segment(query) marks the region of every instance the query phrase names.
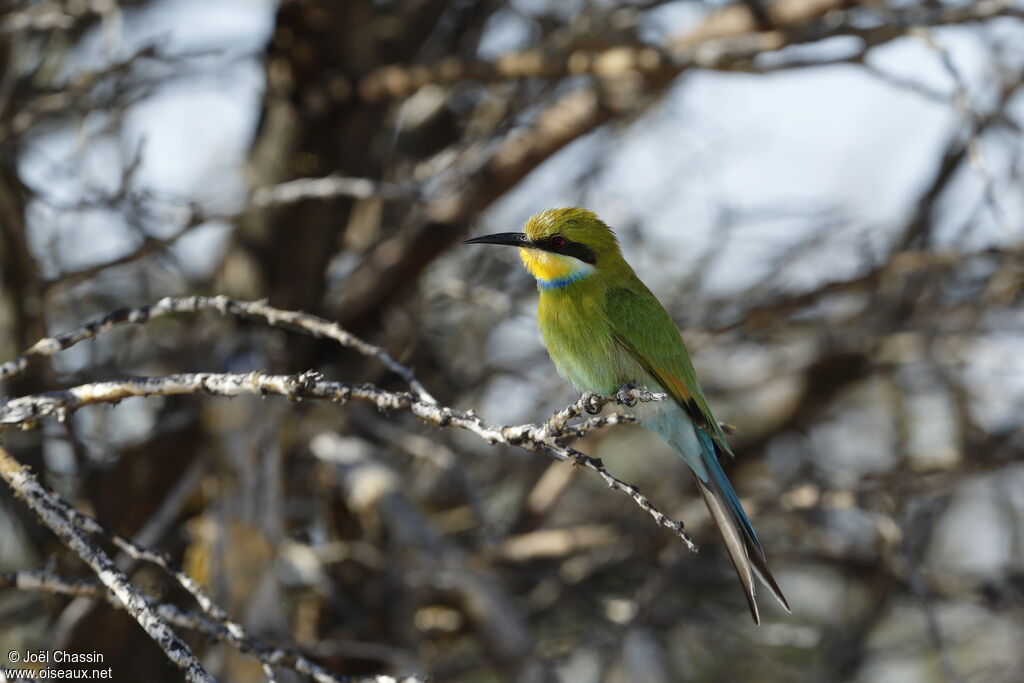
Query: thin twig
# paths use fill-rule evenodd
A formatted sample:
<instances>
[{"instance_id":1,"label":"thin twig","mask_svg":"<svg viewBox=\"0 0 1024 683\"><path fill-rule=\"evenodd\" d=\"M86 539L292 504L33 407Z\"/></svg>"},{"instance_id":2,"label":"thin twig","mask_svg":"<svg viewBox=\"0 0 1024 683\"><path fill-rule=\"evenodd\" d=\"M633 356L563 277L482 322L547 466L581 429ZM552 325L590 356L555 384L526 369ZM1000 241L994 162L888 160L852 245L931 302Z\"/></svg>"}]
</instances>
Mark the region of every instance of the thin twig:
<instances>
[{"instance_id":1,"label":"thin twig","mask_svg":"<svg viewBox=\"0 0 1024 683\"><path fill-rule=\"evenodd\" d=\"M184 237L200 227L218 222L227 223L234 222L251 212L285 206L312 199L326 200L340 198L361 199L375 197L388 200L415 199L419 196L416 186L401 186L359 177L332 176L305 177L269 186L254 189L243 206L237 210L225 211L212 210L193 203L172 207L174 229L167 236L161 237L145 233L141 243L132 250L112 259L58 274L42 283L45 292L87 281L107 270L132 263L169 249ZM119 194L113 196L67 205L46 203L54 208L67 212L113 209L126 202L139 202L148 197Z\"/></svg>"},{"instance_id":2,"label":"thin twig","mask_svg":"<svg viewBox=\"0 0 1024 683\"><path fill-rule=\"evenodd\" d=\"M337 176L326 176L315 178L302 178L254 190L252 194L250 206L246 209L271 207L311 199L327 199L343 197L361 199L374 197L384 199L416 199L417 189L369 179Z\"/></svg>"},{"instance_id":3,"label":"thin twig","mask_svg":"<svg viewBox=\"0 0 1024 683\"><path fill-rule=\"evenodd\" d=\"M224 296L207 297L194 296L178 298L167 297L154 304L128 309L118 309L81 327L59 335L39 340L19 357L0 366L0 381L24 372L32 360L50 357L82 341L94 338L118 325L127 323L140 324L173 313L194 313L212 310L223 315L257 318L272 326L282 326L317 337L329 338L364 355L373 357L408 383L411 389L428 403L437 403L434 398L417 379L410 368L396 361L383 349L363 341L345 330L339 324L309 314L278 309L268 305L265 301L240 301Z\"/></svg>"},{"instance_id":4,"label":"thin twig","mask_svg":"<svg viewBox=\"0 0 1024 683\"><path fill-rule=\"evenodd\" d=\"M471 432L492 443L502 443L545 455L561 461L570 461L597 474L609 487L623 492L655 519L656 523L675 532L691 551L697 551L697 546L684 530L682 522L671 519L651 503L634 485L626 483L608 472L602 461L565 445L563 440L575 435L575 428L566 427L567 415L579 415L591 402L606 404L617 399L587 396L555 415L552 420L544 424L500 425L481 419L473 410L462 412L407 392L390 392L369 384L352 384L324 380L318 372L307 372L295 375L271 375L252 371L248 373L194 373L93 383L52 392L13 399L0 404L0 425L33 426L39 419L52 418L63 420L81 407L98 404L115 404L127 398L191 394L207 394L219 396L278 395L294 400L325 400L342 403L351 400L371 402L384 411L407 411L428 424L440 427L455 426ZM637 400L660 400L663 395L637 390Z\"/></svg>"},{"instance_id":5,"label":"thin twig","mask_svg":"<svg viewBox=\"0 0 1024 683\"><path fill-rule=\"evenodd\" d=\"M289 668L311 677L319 683L417 683L423 679L414 676L396 677L384 675L354 678L337 676L292 649L275 647L250 636L240 640L219 622L202 613L185 610L173 604L145 598L150 607L169 623L177 627L199 632L255 656L266 666ZM56 594L104 600L113 607L125 608L115 595L95 580L72 577L59 576L46 569L0 573L0 589L9 588L44 591Z\"/></svg>"},{"instance_id":6,"label":"thin twig","mask_svg":"<svg viewBox=\"0 0 1024 683\"><path fill-rule=\"evenodd\" d=\"M132 539L137 546L150 546L155 544L177 517L188 498L192 494L206 472L207 463L203 458L197 458L170 491L168 495L153 515L139 531L135 533ZM90 612L95 601L87 597L76 597L62 612L56 623L53 641L58 647L70 636L74 629ZM121 552L115 559L115 564L123 571L129 574L137 561L125 552Z\"/></svg>"},{"instance_id":7,"label":"thin twig","mask_svg":"<svg viewBox=\"0 0 1024 683\"><path fill-rule=\"evenodd\" d=\"M154 610L140 591L116 565L110 557L87 537L86 532L68 514L67 506L44 488L30 471L15 460L4 447L0 447L0 475L35 514L43 524L56 534L64 544L83 560L96 574L102 584L115 595L124 608L160 647L171 661L183 671L187 680L199 683L213 683L213 679L186 645L163 618Z\"/></svg>"}]
</instances>

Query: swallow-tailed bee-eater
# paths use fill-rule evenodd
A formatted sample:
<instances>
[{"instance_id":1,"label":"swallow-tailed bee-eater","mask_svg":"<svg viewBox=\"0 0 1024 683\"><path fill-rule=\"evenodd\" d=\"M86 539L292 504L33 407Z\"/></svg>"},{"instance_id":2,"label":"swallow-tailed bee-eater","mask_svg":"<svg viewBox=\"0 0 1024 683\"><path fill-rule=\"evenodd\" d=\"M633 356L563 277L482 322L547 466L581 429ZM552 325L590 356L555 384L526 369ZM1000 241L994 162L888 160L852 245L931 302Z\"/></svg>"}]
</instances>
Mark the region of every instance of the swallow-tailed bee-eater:
<instances>
[{"instance_id":1,"label":"swallow-tailed bee-eater","mask_svg":"<svg viewBox=\"0 0 1024 683\"><path fill-rule=\"evenodd\" d=\"M682 338L673 320L623 257L615 233L593 213L576 207L543 211L528 219L522 233L499 233L470 239L466 243L516 246L525 267L536 279L539 292L538 322L545 345L558 372L579 391L609 396L628 384L666 393L670 400L637 404L637 421L666 440L690 468L706 504L720 532L738 576L755 623L760 621L755 595L755 576L789 612L789 606L767 565L765 554L749 519L721 465L720 458L733 453L702 392Z\"/></svg>"}]
</instances>

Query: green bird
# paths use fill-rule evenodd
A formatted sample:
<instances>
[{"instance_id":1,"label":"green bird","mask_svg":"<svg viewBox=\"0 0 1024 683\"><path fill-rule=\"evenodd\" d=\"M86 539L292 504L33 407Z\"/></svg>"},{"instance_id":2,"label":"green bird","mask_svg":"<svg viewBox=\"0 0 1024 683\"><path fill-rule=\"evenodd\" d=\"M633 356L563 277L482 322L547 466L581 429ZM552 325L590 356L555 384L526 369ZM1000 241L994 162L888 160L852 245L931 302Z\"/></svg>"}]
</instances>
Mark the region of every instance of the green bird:
<instances>
[{"instance_id":1,"label":"green bird","mask_svg":"<svg viewBox=\"0 0 1024 683\"><path fill-rule=\"evenodd\" d=\"M536 278L539 292L538 322L547 350L559 374L579 391L611 396L625 385L643 386L666 393L672 400L639 404L636 417L641 424L662 436L686 462L721 534L744 591L754 622L760 623L754 580L755 575L788 612L790 607L767 566L765 554L750 521L718 460L723 454L733 455L719 424L712 415L679 332L668 313L623 258L615 233L593 213L580 208L565 208L542 211L527 220L523 233L500 233L469 239L468 243L517 246L524 266Z\"/></svg>"}]
</instances>

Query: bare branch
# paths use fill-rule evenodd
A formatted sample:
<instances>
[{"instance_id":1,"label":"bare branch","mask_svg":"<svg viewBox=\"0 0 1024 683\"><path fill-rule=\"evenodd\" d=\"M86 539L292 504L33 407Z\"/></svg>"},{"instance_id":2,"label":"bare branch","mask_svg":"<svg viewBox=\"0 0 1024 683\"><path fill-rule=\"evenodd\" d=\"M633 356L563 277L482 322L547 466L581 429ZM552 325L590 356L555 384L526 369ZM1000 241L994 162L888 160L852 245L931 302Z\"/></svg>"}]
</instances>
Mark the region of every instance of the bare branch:
<instances>
[{"instance_id":1,"label":"bare branch","mask_svg":"<svg viewBox=\"0 0 1024 683\"><path fill-rule=\"evenodd\" d=\"M384 199L416 199L420 195L417 188L384 183L365 178L333 176L302 178L253 190L246 204L237 211L214 211L195 205L173 207L176 227L166 238L147 235L135 249L113 259L61 274L42 283L44 292L86 281L107 270L132 263L168 249L197 228L215 222L232 222L253 211L285 206L309 199L325 200L339 198L363 199L373 197ZM57 207L65 211L73 211L98 208L115 208L123 198L107 197L102 200Z\"/></svg>"},{"instance_id":2,"label":"bare branch","mask_svg":"<svg viewBox=\"0 0 1024 683\"><path fill-rule=\"evenodd\" d=\"M368 401L384 411L407 411L426 423L439 427L455 426L476 434L490 443L503 443L581 466L599 475L610 488L622 491L661 526L673 531L692 551L698 548L685 531L682 522L671 519L651 503L636 487L617 478L608 471L601 460L564 445L563 440L577 434L559 417L565 413L583 410L594 401L608 403L616 399L587 397L557 414L554 423L503 426L481 419L474 411L461 412L408 392L389 392L369 384L351 384L324 380L317 372L307 372L296 375L274 375L252 372L248 373L195 373L87 384L68 389L12 399L0 404L0 425L33 426L39 418L66 420L70 414L84 406L100 404L115 404L127 398L193 394L224 396L257 395L281 395L293 400L323 400L341 403L351 400ZM652 400L661 395L648 393Z\"/></svg>"},{"instance_id":3,"label":"bare branch","mask_svg":"<svg viewBox=\"0 0 1024 683\"><path fill-rule=\"evenodd\" d=\"M104 587L80 580L62 582L43 573L22 573L0 580L0 588L6 582L17 586L45 589L81 596L101 597L129 612L177 665L184 670L190 681L213 681L167 623L205 632L259 658L264 667L289 666L321 683L339 683L343 680L297 653L266 645L253 638L221 608L208 597L203 589L174 563L166 553L141 546L121 535L110 531L95 519L82 513L61 498L42 487L31 473L0 446L0 474L46 525L52 530L95 571ZM89 541L85 534L95 534L107 537L132 559L150 562L162 568L190 593L202 610L202 614L187 613L170 604L154 602L143 594L102 550ZM386 675L365 680L390 680Z\"/></svg>"},{"instance_id":4,"label":"bare branch","mask_svg":"<svg viewBox=\"0 0 1024 683\"><path fill-rule=\"evenodd\" d=\"M139 324L173 313L194 313L204 311L215 311L221 314L257 318L272 326L279 326L303 332L315 337L325 337L365 355L373 357L407 382L413 391L429 403L437 402L415 377L410 368L396 361L383 349L365 342L346 331L336 323L308 314L277 309L268 305L265 301L249 302L238 301L225 296L209 297L194 296L181 298L165 298L152 305L129 309L120 309L69 332L53 337L41 339L19 357L0 366L0 380L21 374L33 359L50 357L82 341L93 338L120 324L129 323Z\"/></svg>"},{"instance_id":5,"label":"bare branch","mask_svg":"<svg viewBox=\"0 0 1024 683\"><path fill-rule=\"evenodd\" d=\"M385 199L415 199L419 193L414 189L368 179L334 176L316 178L301 178L271 186L259 188L253 191L250 205L247 209L268 207L289 204L308 199L326 199L342 197L357 199L364 199L373 197Z\"/></svg>"},{"instance_id":6,"label":"bare branch","mask_svg":"<svg viewBox=\"0 0 1024 683\"><path fill-rule=\"evenodd\" d=\"M64 544L83 560L96 574L102 584L114 595L127 611L159 646L171 661L182 670L189 681L210 683L214 680L195 657L189 648L170 627L164 618L155 611L142 594L104 551L89 540L84 529L73 519L67 515L67 506L44 488L29 471L14 459L5 448L0 447L0 476L37 516L41 522L58 536Z\"/></svg>"},{"instance_id":7,"label":"bare branch","mask_svg":"<svg viewBox=\"0 0 1024 683\"><path fill-rule=\"evenodd\" d=\"M989 0L958 7L913 7L880 11L859 6L844 10L845 3L829 0L781 0L770 6L774 29L759 31L748 7L741 3L729 5L710 15L699 27L665 47L623 44L595 50L580 49L562 54L546 46L504 55L492 62L465 62L451 57L432 65L416 65L413 69L395 65L378 68L340 90L368 102L405 98L426 84L452 85L466 81L491 82L530 78L557 79L584 74L607 79L636 74L657 80L670 79L690 68L766 71L753 63L756 57L791 46L819 41L838 36L859 37L867 48L880 45L907 34L912 26L942 26L981 22L1004 16L1024 17L1024 12L1010 0ZM865 51L861 51L841 61L858 61ZM778 68L788 68L783 61Z\"/></svg>"},{"instance_id":8,"label":"bare branch","mask_svg":"<svg viewBox=\"0 0 1024 683\"><path fill-rule=\"evenodd\" d=\"M221 623L204 614L185 610L171 603L157 601L147 597L145 602L162 618L177 627L199 632L256 657L266 666L292 669L301 674L309 676L319 683L418 683L424 679L414 676L403 676L397 677L382 675L355 678L337 676L296 651L267 644L251 636L240 638ZM124 606L117 597L96 580L59 576L47 570L11 572L0 574L0 589L7 588L44 591L56 594L105 600L109 605L123 610Z\"/></svg>"}]
</instances>

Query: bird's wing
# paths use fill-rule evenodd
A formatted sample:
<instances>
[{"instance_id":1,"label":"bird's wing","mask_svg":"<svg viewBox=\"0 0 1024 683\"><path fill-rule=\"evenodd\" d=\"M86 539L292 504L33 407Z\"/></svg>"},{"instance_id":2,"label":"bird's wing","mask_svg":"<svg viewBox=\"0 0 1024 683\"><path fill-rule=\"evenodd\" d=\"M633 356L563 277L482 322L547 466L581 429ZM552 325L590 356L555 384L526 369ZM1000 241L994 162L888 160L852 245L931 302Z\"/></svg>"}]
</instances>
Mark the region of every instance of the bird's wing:
<instances>
[{"instance_id":1,"label":"bird's wing","mask_svg":"<svg viewBox=\"0 0 1024 683\"><path fill-rule=\"evenodd\" d=\"M700 388L693 367L678 330L668 314L654 296L638 279L625 287L610 289L607 294L607 312L615 340L656 380L689 415L701 444L700 454L679 452L694 473L698 486L726 544L727 550L742 584L755 624L760 619L755 599L754 576L758 577L786 610L791 609L768 568L763 549L743 508L719 461L719 452L732 454L720 427L714 418Z\"/></svg>"},{"instance_id":2,"label":"bird's wing","mask_svg":"<svg viewBox=\"0 0 1024 683\"><path fill-rule=\"evenodd\" d=\"M634 285L609 289L606 295L607 312L615 340L639 362L689 415L694 424L709 434L725 453L732 454L721 428L713 416L699 385L693 366L677 327L663 307L645 285L637 280Z\"/></svg>"}]
</instances>

